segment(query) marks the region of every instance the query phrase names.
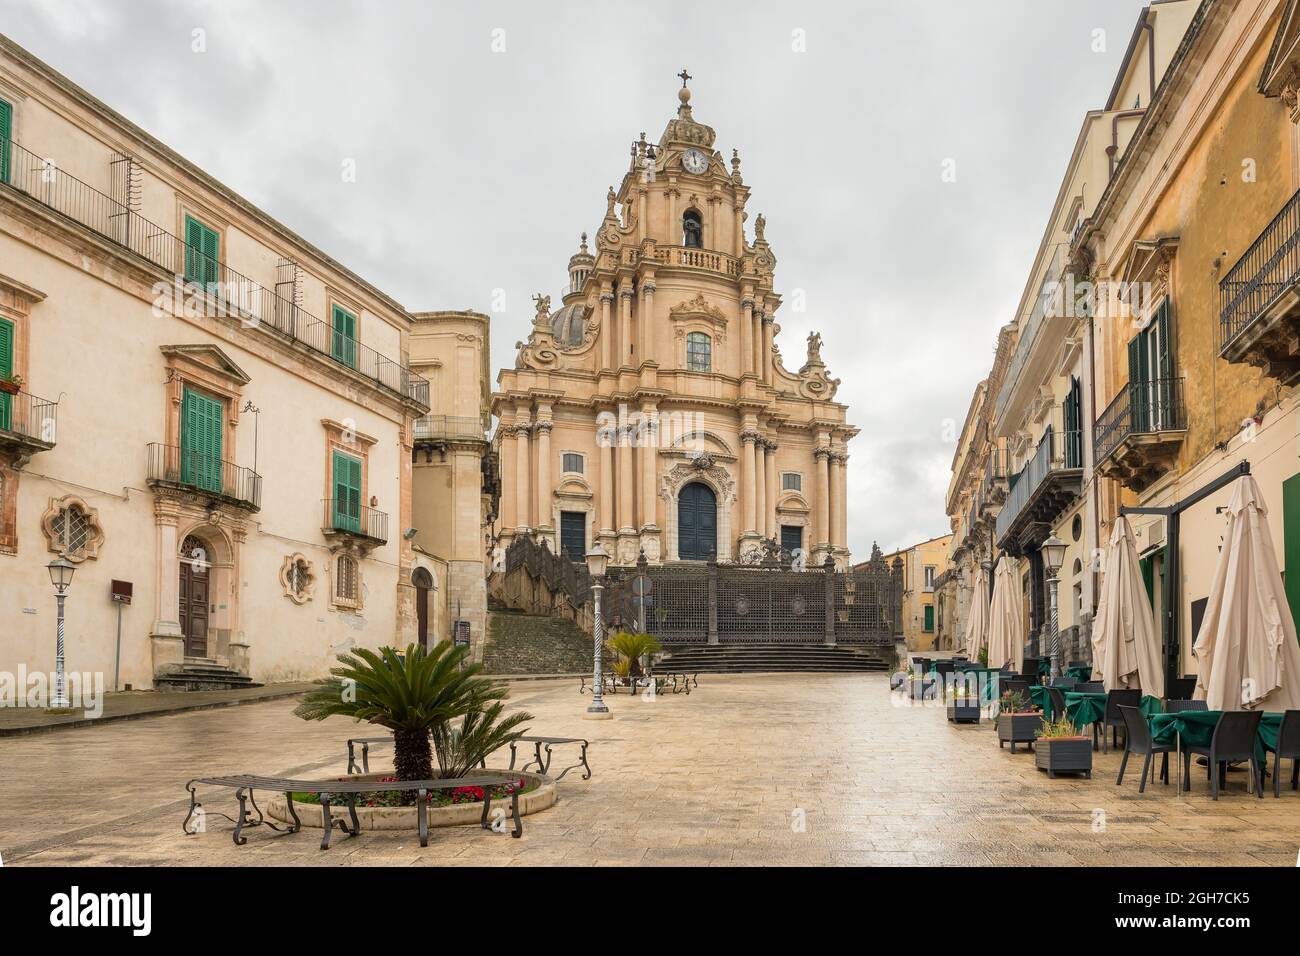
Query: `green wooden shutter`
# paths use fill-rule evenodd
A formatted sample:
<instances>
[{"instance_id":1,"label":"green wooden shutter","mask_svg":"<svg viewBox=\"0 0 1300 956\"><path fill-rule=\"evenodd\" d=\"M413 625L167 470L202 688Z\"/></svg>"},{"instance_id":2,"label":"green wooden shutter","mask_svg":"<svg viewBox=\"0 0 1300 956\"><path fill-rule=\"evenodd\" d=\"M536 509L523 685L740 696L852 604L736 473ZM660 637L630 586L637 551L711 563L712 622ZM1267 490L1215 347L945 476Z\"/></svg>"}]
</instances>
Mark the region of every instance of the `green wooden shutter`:
<instances>
[{"instance_id":1,"label":"green wooden shutter","mask_svg":"<svg viewBox=\"0 0 1300 956\"><path fill-rule=\"evenodd\" d=\"M354 532L361 532L361 461L336 450L333 456L333 482L334 488L333 525L335 529Z\"/></svg>"},{"instance_id":2,"label":"green wooden shutter","mask_svg":"<svg viewBox=\"0 0 1300 956\"><path fill-rule=\"evenodd\" d=\"M1282 482L1284 536L1284 587L1292 617L1300 633L1300 475L1296 475Z\"/></svg>"},{"instance_id":3,"label":"green wooden shutter","mask_svg":"<svg viewBox=\"0 0 1300 956\"><path fill-rule=\"evenodd\" d=\"M352 368L356 368L356 316L336 304L332 310L332 330L333 328L331 355L337 361Z\"/></svg>"},{"instance_id":4,"label":"green wooden shutter","mask_svg":"<svg viewBox=\"0 0 1300 956\"><path fill-rule=\"evenodd\" d=\"M9 182L11 148L10 144L12 135L12 105L0 99L0 182Z\"/></svg>"},{"instance_id":5,"label":"green wooden shutter","mask_svg":"<svg viewBox=\"0 0 1300 956\"><path fill-rule=\"evenodd\" d=\"M13 351L14 341L14 324L0 318L0 379L6 379L13 373L14 359ZM0 393L0 429L10 430L12 424L12 396L6 393Z\"/></svg>"},{"instance_id":6,"label":"green wooden shutter","mask_svg":"<svg viewBox=\"0 0 1300 956\"><path fill-rule=\"evenodd\" d=\"M924 611L923 632L934 632L934 605L925 605L923 609Z\"/></svg>"},{"instance_id":7,"label":"green wooden shutter","mask_svg":"<svg viewBox=\"0 0 1300 956\"><path fill-rule=\"evenodd\" d=\"M185 277L187 281L197 283L207 287L214 285L218 277L218 264L220 253L220 240L219 233L190 216L185 217Z\"/></svg>"},{"instance_id":8,"label":"green wooden shutter","mask_svg":"<svg viewBox=\"0 0 1300 956\"><path fill-rule=\"evenodd\" d=\"M182 407L180 454L181 458L181 482L215 493L222 493L223 403L185 388Z\"/></svg>"},{"instance_id":9,"label":"green wooden shutter","mask_svg":"<svg viewBox=\"0 0 1300 956\"><path fill-rule=\"evenodd\" d=\"M1140 332L1128 344L1130 428L1133 432L1147 432L1149 422L1147 389L1148 379L1148 343L1145 333Z\"/></svg>"}]
</instances>

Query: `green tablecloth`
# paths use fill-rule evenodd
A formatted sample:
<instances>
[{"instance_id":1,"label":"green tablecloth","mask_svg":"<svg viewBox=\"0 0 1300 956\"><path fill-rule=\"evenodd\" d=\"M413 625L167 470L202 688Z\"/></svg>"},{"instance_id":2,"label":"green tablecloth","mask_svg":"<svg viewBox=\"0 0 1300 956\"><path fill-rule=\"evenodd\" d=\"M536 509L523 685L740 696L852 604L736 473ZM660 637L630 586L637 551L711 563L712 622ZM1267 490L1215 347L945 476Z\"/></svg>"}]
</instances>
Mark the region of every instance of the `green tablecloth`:
<instances>
[{"instance_id":1,"label":"green tablecloth","mask_svg":"<svg viewBox=\"0 0 1300 956\"><path fill-rule=\"evenodd\" d=\"M1067 668L1066 672L1064 676L1083 682L1087 682L1091 680L1092 668L1090 664L1086 666L1076 666Z\"/></svg>"},{"instance_id":2,"label":"green tablecloth","mask_svg":"<svg viewBox=\"0 0 1300 956\"><path fill-rule=\"evenodd\" d=\"M1081 728L1102 720L1105 713L1107 693L1065 691L1063 695L1065 700L1067 715L1077 728ZM1148 695L1142 697L1140 704L1141 711L1145 715L1159 714L1163 708L1158 698Z\"/></svg>"},{"instance_id":3,"label":"green tablecloth","mask_svg":"<svg viewBox=\"0 0 1300 956\"><path fill-rule=\"evenodd\" d=\"M1183 711L1178 713L1158 714L1148 716L1154 744L1169 746L1175 745L1177 736L1181 736L1182 744L1206 747L1210 745L1216 727L1224 712L1220 711ZM1263 767L1266 753L1276 750L1283 715L1279 713L1263 713L1258 731L1257 756Z\"/></svg>"}]
</instances>

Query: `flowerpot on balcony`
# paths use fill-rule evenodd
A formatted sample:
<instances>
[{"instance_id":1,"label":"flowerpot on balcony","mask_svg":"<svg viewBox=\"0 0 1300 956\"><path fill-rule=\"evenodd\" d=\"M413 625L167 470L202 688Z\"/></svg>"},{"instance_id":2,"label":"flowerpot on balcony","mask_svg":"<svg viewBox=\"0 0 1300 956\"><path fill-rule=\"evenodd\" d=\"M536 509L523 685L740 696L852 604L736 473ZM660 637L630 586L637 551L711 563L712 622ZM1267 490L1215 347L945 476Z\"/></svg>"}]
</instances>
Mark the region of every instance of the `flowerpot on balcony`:
<instances>
[{"instance_id":1,"label":"flowerpot on balcony","mask_svg":"<svg viewBox=\"0 0 1300 956\"><path fill-rule=\"evenodd\" d=\"M953 696L949 700L946 708L947 720L954 723L978 723L982 714L978 696L962 697Z\"/></svg>"},{"instance_id":2,"label":"flowerpot on balcony","mask_svg":"<svg viewBox=\"0 0 1300 956\"><path fill-rule=\"evenodd\" d=\"M1036 711L1030 712L1006 712L998 714L996 724L1000 748L1009 742L1011 753L1016 752L1016 743L1034 744L1042 727L1043 713Z\"/></svg>"},{"instance_id":3,"label":"flowerpot on balcony","mask_svg":"<svg viewBox=\"0 0 1300 956\"><path fill-rule=\"evenodd\" d=\"M17 395L21 389L21 380L0 380L0 393L12 395Z\"/></svg>"},{"instance_id":4,"label":"flowerpot on balcony","mask_svg":"<svg viewBox=\"0 0 1300 956\"><path fill-rule=\"evenodd\" d=\"M1049 777L1054 779L1058 773L1080 773L1090 779L1092 767L1092 747L1091 740L1085 736L1071 737L1041 737L1036 740L1034 746L1036 767L1047 772Z\"/></svg>"}]
</instances>

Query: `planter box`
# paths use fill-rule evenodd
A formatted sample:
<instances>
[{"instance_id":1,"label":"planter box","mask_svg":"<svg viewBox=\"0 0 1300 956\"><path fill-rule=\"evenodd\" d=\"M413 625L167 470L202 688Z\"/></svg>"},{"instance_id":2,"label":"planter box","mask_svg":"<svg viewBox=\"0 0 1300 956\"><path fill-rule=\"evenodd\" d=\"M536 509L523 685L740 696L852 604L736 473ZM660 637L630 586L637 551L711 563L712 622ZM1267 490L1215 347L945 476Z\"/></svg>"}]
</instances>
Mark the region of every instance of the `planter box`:
<instances>
[{"instance_id":1,"label":"planter box","mask_svg":"<svg viewBox=\"0 0 1300 956\"><path fill-rule=\"evenodd\" d=\"M949 700L946 710L948 721L956 723L979 723L981 715L979 697L961 698L954 697Z\"/></svg>"},{"instance_id":2,"label":"planter box","mask_svg":"<svg viewBox=\"0 0 1300 956\"><path fill-rule=\"evenodd\" d=\"M911 699L916 700L931 699L935 697L938 684L937 679L931 675L923 678L911 678L908 684L908 694Z\"/></svg>"},{"instance_id":3,"label":"planter box","mask_svg":"<svg viewBox=\"0 0 1300 956\"><path fill-rule=\"evenodd\" d=\"M1033 744L1042 728L1043 715L1039 713L1027 713L1007 714L998 714L996 722L999 746L1009 743L1011 752L1015 752L1017 743Z\"/></svg>"},{"instance_id":4,"label":"planter box","mask_svg":"<svg viewBox=\"0 0 1300 956\"><path fill-rule=\"evenodd\" d=\"M1058 773L1081 773L1090 779L1092 767L1092 749L1091 740L1085 736L1072 738L1039 738L1035 744L1035 762L1038 769L1047 771L1049 778L1055 778Z\"/></svg>"}]
</instances>

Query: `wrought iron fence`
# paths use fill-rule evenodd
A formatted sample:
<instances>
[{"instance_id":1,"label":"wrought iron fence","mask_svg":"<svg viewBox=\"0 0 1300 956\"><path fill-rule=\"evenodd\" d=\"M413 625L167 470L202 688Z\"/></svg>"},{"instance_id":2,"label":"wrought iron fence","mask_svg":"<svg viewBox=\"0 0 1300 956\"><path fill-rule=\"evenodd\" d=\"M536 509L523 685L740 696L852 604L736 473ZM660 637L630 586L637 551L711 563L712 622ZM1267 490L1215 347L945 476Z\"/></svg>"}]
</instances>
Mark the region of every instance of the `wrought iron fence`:
<instances>
[{"instance_id":1,"label":"wrought iron fence","mask_svg":"<svg viewBox=\"0 0 1300 956\"><path fill-rule=\"evenodd\" d=\"M1263 314L1264 310L1285 290L1295 285L1300 277L1300 192L1296 192L1220 283L1221 323L1220 352L1226 350L1236 337Z\"/></svg>"},{"instance_id":2,"label":"wrought iron fence","mask_svg":"<svg viewBox=\"0 0 1300 956\"><path fill-rule=\"evenodd\" d=\"M152 483L160 482L226 499L252 509L260 509L262 477L252 470L191 449L151 442L147 447L148 455L148 480Z\"/></svg>"},{"instance_id":3,"label":"wrought iron fence","mask_svg":"<svg viewBox=\"0 0 1300 956\"><path fill-rule=\"evenodd\" d=\"M24 391L13 394L0 392L0 431L7 431L51 446L56 443L57 431L57 402L42 399Z\"/></svg>"},{"instance_id":4,"label":"wrought iron fence","mask_svg":"<svg viewBox=\"0 0 1300 956\"><path fill-rule=\"evenodd\" d=\"M187 243L115 199L99 191L13 141L0 137L0 148L6 159L7 178L0 182L105 237L180 279L180 301L173 307L237 320L247 327L264 327L294 340L398 394L429 407L429 384L424 378L334 328L292 302Z\"/></svg>"},{"instance_id":5,"label":"wrought iron fence","mask_svg":"<svg viewBox=\"0 0 1300 956\"><path fill-rule=\"evenodd\" d=\"M434 441L452 439L473 439L484 440L485 432L481 419L471 416L427 415L417 419L414 424L414 440L419 441Z\"/></svg>"},{"instance_id":6,"label":"wrought iron fence","mask_svg":"<svg viewBox=\"0 0 1300 956\"><path fill-rule=\"evenodd\" d=\"M380 543L386 543L388 539L388 514L375 509L334 498L322 499L323 515L322 529L327 533L345 533L371 539Z\"/></svg>"},{"instance_id":7,"label":"wrought iron fence","mask_svg":"<svg viewBox=\"0 0 1300 956\"><path fill-rule=\"evenodd\" d=\"M1183 397L1183 378L1179 377L1127 384L1098 419L1094 427L1094 448L1097 462L1105 461L1128 435L1186 429L1186 413Z\"/></svg>"}]
</instances>

